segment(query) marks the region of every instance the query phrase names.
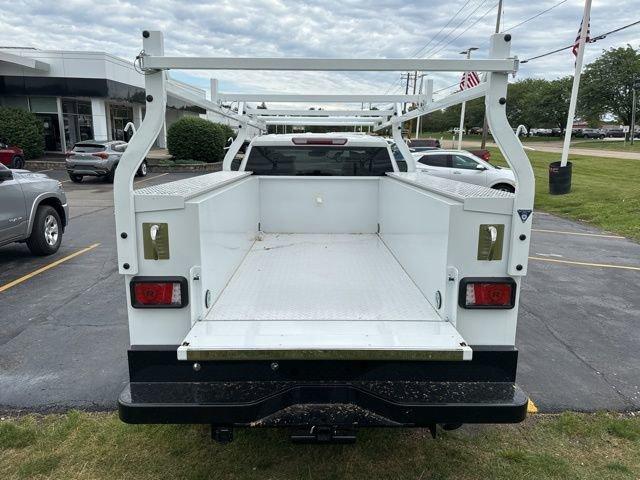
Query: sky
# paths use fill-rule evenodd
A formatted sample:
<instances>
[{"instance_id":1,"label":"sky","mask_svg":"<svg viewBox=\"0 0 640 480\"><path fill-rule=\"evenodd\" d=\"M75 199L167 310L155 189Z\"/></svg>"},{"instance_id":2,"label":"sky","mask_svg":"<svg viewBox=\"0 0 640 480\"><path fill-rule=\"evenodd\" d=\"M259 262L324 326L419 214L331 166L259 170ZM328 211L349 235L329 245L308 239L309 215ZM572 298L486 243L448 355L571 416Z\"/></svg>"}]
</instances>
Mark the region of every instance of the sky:
<instances>
[{"instance_id":1,"label":"sky","mask_svg":"<svg viewBox=\"0 0 640 480\"><path fill-rule=\"evenodd\" d=\"M472 55L477 58L487 57L489 38L495 28L498 0L367 0L286 1L282 0L221 0L199 1L151 0L142 2L119 0L104 1L72 0L47 1L39 0L0 0L0 7L4 20L0 33L0 46L26 46L41 49L103 51L131 60L141 50L141 30L163 30L166 55L219 56L381 58L419 57L424 58L462 58L459 52L469 47L479 47ZM512 33L512 53L523 59L574 43L585 3L580 0L504 0L501 30ZM272 93L398 93L404 90L399 73L291 72L222 72L215 72L223 92ZM640 0L594 0L591 17L592 37L640 19ZM573 74L573 57L569 50L522 65L515 79L531 77L551 79ZM595 59L603 50L628 44L640 49L640 24L587 46L585 63ZM211 71L172 72L173 77L208 90ZM459 80L460 73L432 75L435 90L443 89L440 95L453 91L445 88ZM524 21L554 6L551 10L519 26Z\"/></svg>"}]
</instances>

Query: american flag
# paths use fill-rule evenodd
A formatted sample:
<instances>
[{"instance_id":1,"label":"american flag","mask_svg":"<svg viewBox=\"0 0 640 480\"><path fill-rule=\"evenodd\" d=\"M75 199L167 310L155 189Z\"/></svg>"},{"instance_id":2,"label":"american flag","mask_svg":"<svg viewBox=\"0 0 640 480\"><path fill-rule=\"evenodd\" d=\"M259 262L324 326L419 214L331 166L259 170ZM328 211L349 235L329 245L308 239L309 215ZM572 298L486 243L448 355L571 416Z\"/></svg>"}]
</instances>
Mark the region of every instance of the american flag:
<instances>
[{"instance_id":1,"label":"american flag","mask_svg":"<svg viewBox=\"0 0 640 480\"><path fill-rule=\"evenodd\" d=\"M579 30L573 46L572 48L572 52L575 57L577 57L579 48L579 44L582 30L583 26L581 21ZM590 41L590 22L589 22L587 27L587 31L585 43L591 42Z\"/></svg>"},{"instance_id":2,"label":"american flag","mask_svg":"<svg viewBox=\"0 0 640 480\"><path fill-rule=\"evenodd\" d=\"M461 91L466 89L480 85L480 78L476 72L465 72L462 76L459 87Z\"/></svg>"}]
</instances>

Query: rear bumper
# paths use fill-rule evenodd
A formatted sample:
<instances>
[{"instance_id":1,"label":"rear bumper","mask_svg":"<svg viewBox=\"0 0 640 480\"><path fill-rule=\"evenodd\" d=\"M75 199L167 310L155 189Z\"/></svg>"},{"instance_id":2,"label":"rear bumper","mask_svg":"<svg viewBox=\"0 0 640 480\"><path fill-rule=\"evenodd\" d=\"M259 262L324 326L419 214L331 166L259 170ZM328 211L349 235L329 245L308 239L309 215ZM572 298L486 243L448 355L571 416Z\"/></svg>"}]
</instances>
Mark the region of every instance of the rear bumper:
<instances>
[{"instance_id":1,"label":"rear bumper","mask_svg":"<svg viewBox=\"0 0 640 480\"><path fill-rule=\"evenodd\" d=\"M347 384L275 384L251 382L217 383L176 383L128 384L119 397L119 413L122 420L128 423L199 423L219 426L300 427L309 425L380 426L428 426L438 423L517 423L525 419L528 399L519 387L511 383L393 382L359 382Z\"/></svg>"},{"instance_id":2,"label":"rear bumper","mask_svg":"<svg viewBox=\"0 0 640 480\"><path fill-rule=\"evenodd\" d=\"M87 176L102 176L106 175L110 172L110 168L105 165L77 165L71 166L67 165L66 169L69 174Z\"/></svg>"},{"instance_id":3,"label":"rear bumper","mask_svg":"<svg viewBox=\"0 0 640 480\"><path fill-rule=\"evenodd\" d=\"M199 370L194 370L193 362L177 361L175 347L161 350L132 348L129 352L131 382L123 390L118 401L120 418L127 423L200 423L218 426L278 426L297 427L313 425L380 426L430 426L436 423L516 423L525 419L528 398L514 382L517 353L516 349L474 349L474 359L470 361L278 361L229 361L201 362Z\"/></svg>"}]
</instances>

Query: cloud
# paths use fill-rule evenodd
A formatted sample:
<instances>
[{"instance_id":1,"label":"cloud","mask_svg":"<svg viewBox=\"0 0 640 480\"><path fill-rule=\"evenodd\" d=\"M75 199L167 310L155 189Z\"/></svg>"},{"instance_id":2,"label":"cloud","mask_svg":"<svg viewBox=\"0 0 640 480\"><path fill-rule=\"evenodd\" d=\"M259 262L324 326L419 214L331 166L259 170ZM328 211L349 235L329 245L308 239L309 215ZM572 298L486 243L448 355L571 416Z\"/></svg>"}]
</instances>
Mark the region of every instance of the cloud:
<instances>
[{"instance_id":1,"label":"cloud","mask_svg":"<svg viewBox=\"0 0 640 480\"><path fill-rule=\"evenodd\" d=\"M453 2L409 0L328 0L320 1L242 0L193 1L161 0L137 1L113 0L106 2L71 0L60 2L37 0L9 1L0 0L0 10L7 21L0 30L0 46L29 46L43 49L104 51L132 60L141 48L141 29L158 29L164 31L166 53L171 55L234 56L368 57L383 58L411 56L420 51L421 56L440 58L460 58L458 52L470 46L480 47L473 57L482 58L488 54L488 40L495 27L496 0L457 0ZM402 91L399 73L289 72L222 72L214 73L220 80L222 90L232 92L382 93ZM523 59L573 43L580 22L583 4L582 0L568 0L555 9L512 30L513 53ZM622 1L602 0L594 4L591 20L591 34L599 34L630 22L628 12L639 10L640 0ZM556 78L572 73L573 59L569 50L522 65L518 77ZM530 1L510 0L505 7L502 25L507 29L556 4L559 0ZM628 44L640 48L640 28L634 27L589 46L584 60L592 62L603 49ZM212 72L189 71L173 73L177 78L207 89ZM461 73L432 75L436 89L455 83ZM450 20L464 4L458 15Z\"/></svg>"}]
</instances>

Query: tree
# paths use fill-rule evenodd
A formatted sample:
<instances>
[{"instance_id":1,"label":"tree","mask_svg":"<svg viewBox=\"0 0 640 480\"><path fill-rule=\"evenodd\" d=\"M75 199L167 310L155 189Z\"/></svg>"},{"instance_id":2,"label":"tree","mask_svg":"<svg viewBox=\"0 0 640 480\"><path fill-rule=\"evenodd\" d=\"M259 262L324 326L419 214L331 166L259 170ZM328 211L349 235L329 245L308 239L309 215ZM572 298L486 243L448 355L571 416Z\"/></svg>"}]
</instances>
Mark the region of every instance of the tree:
<instances>
[{"instance_id":1,"label":"tree","mask_svg":"<svg viewBox=\"0 0 640 480\"><path fill-rule=\"evenodd\" d=\"M600 118L607 114L614 114L624 125L629 125L631 120L632 98L632 86L635 79L640 79L640 52L628 45L627 47L613 48L606 51L596 60L587 66L582 77L579 98L579 106L585 117L589 119Z\"/></svg>"},{"instance_id":2,"label":"tree","mask_svg":"<svg viewBox=\"0 0 640 480\"><path fill-rule=\"evenodd\" d=\"M573 76L568 76L547 82L542 87L539 93L540 96L537 105L540 114L541 126L546 127L556 127L565 130L573 81Z\"/></svg>"}]
</instances>

